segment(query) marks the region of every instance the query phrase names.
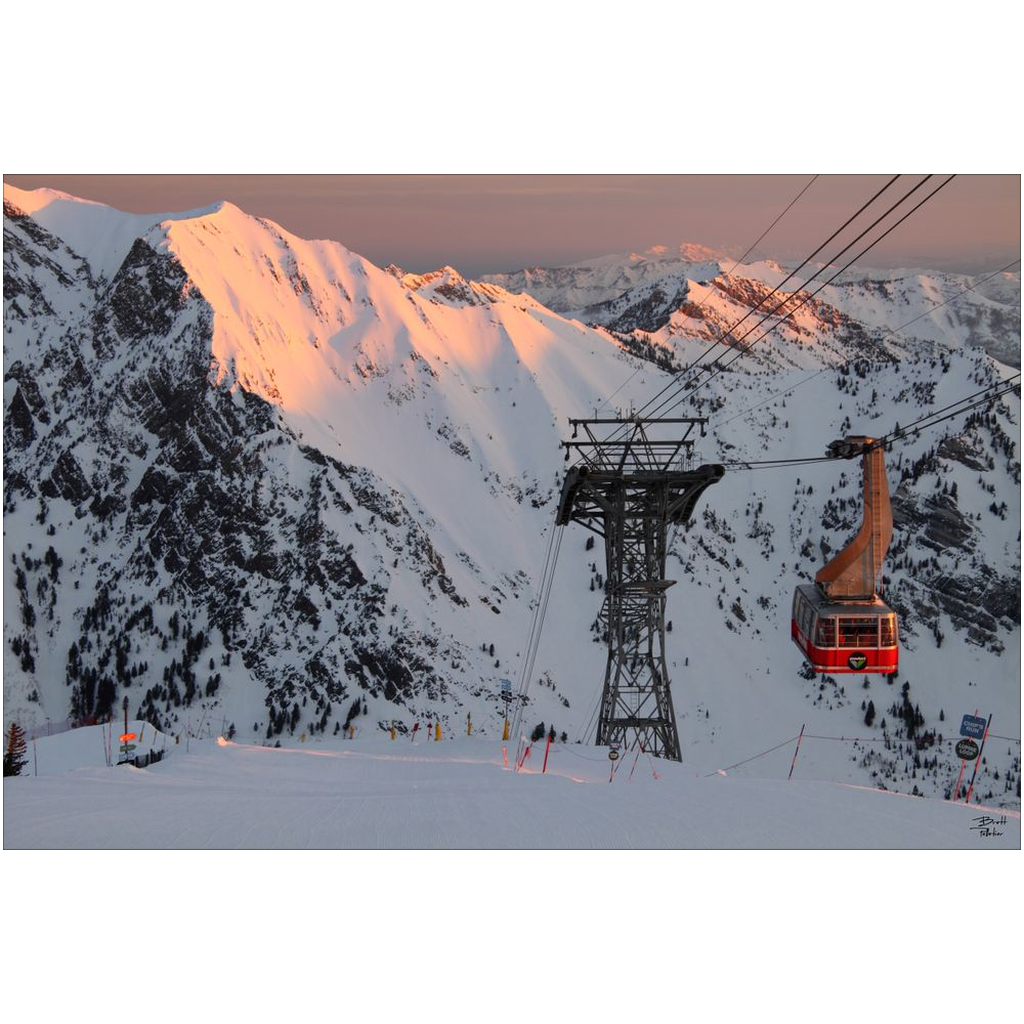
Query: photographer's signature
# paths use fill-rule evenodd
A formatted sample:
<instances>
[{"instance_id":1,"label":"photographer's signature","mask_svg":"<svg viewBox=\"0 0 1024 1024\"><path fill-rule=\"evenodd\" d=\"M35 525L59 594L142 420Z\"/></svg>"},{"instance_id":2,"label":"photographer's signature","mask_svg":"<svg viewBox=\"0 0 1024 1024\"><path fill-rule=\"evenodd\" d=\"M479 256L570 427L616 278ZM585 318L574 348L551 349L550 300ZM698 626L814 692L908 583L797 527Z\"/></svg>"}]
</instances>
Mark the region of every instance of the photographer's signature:
<instances>
[{"instance_id":1,"label":"photographer's signature","mask_svg":"<svg viewBox=\"0 0 1024 1024\"><path fill-rule=\"evenodd\" d=\"M972 820L976 823L971 826L971 830L977 830L979 835L985 837L991 837L1003 835L1003 832L997 826L1005 826L1007 821L1006 816L994 817L986 815L978 816Z\"/></svg>"}]
</instances>

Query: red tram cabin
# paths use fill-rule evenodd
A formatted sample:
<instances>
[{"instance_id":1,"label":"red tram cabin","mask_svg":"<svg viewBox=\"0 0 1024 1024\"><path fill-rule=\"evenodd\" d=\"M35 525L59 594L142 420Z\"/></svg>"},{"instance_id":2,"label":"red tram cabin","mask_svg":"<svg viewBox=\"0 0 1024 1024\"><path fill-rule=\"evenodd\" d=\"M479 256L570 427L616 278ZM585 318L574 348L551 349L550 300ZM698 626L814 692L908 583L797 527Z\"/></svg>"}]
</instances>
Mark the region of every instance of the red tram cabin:
<instances>
[{"instance_id":1,"label":"red tram cabin","mask_svg":"<svg viewBox=\"0 0 1024 1024\"><path fill-rule=\"evenodd\" d=\"M791 632L793 639L816 673L894 673L898 666L898 628L896 615L878 596L878 582L893 533L893 523L884 462L884 445L873 438L857 435L834 441L827 447L830 458L861 459L863 471L863 520L857 535L815 574L815 585L798 585L794 592Z\"/></svg>"},{"instance_id":2,"label":"red tram cabin","mask_svg":"<svg viewBox=\"0 0 1024 1024\"><path fill-rule=\"evenodd\" d=\"M815 672L834 674L843 673L893 673L898 668L898 627L895 613L879 598L861 603L832 603L813 585L799 585L794 594L791 630L793 640L802 651Z\"/></svg>"}]
</instances>

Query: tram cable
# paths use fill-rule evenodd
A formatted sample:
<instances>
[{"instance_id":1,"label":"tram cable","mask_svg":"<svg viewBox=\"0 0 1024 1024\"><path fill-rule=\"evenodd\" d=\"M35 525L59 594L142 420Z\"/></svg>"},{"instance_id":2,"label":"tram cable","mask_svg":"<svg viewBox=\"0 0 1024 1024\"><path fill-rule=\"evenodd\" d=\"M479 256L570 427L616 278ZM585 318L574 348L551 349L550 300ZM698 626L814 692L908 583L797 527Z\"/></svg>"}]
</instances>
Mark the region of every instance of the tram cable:
<instances>
[{"instance_id":1,"label":"tram cable","mask_svg":"<svg viewBox=\"0 0 1024 1024\"><path fill-rule=\"evenodd\" d=\"M980 406L988 405L1009 393L1019 391L1021 374L1019 372L1010 377L926 415L879 438L864 446L864 452L890 445L897 440L905 440L911 435L917 436L921 432L948 420L961 416ZM811 456L802 458L736 461L721 463L729 471L804 465L836 461L832 456Z\"/></svg>"},{"instance_id":2,"label":"tram cable","mask_svg":"<svg viewBox=\"0 0 1024 1024\"><path fill-rule=\"evenodd\" d=\"M829 264L833 264L883 221L928 181L933 175L927 175L900 198L841 250L829 259ZM751 334L792 301L797 292L789 294L771 310L764 314L760 321L746 330L739 338L735 338L731 347L734 350ZM810 261L810 256L803 264L746 314L728 333L730 336L737 325L741 324L769 298L776 293L804 266ZM702 372L715 366L728 354L723 354L706 367L702 367L698 372ZM817 272L804 281L803 287L813 280ZM791 316L795 309L786 315Z\"/></svg>"},{"instance_id":3,"label":"tram cable","mask_svg":"<svg viewBox=\"0 0 1024 1024\"><path fill-rule=\"evenodd\" d=\"M542 576L540 591L521 672L510 736L515 736L521 726L525 700L529 690L552 589L554 576L564 531L564 526L555 526L549 537L548 551Z\"/></svg>"},{"instance_id":4,"label":"tram cable","mask_svg":"<svg viewBox=\"0 0 1024 1024\"><path fill-rule=\"evenodd\" d=\"M803 261L798 267L788 274L786 278L738 320L725 329L723 336L727 337L763 304L775 294L847 227L851 224L899 179L900 175L896 175L887 182ZM711 352L724 342L719 339L698 357L680 371L654 396L637 411L638 415L644 413L663 395L674 387L682 387L685 382L680 383L680 378L687 374Z\"/></svg>"},{"instance_id":5,"label":"tram cable","mask_svg":"<svg viewBox=\"0 0 1024 1024\"><path fill-rule=\"evenodd\" d=\"M807 265L816 256L894 183L899 179L900 175L896 175L824 242L774 288L724 332L724 337L728 337L763 305L775 295ZM843 249L828 261L833 262L843 254L927 181L929 175L915 186ZM686 373L717 347L726 343L720 337L716 342L688 367ZM790 294L760 321L761 324L794 297ZM747 337L760 324L755 324L733 343L737 344ZM707 365L714 366L726 353ZM706 366L697 371L702 373ZM680 386L685 385L685 380Z\"/></svg>"},{"instance_id":6,"label":"tram cable","mask_svg":"<svg viewBox=\"0 0 1024 1024\"><path fill-rule=\"evenodd\" d=\"M857 362L873 365L888 365L888 362L875 362L860 356L855 356L843 362L824 366L797 383L782 391L774 393L762 401L750 406L717 425L722 427L778 398L786 397L802 385L829 371L839 371ZM970 285L963 287L960 292L936 304L895 328L885 329L883 334L876 340L880 342L899 334L912 324L942 307L956 301L969 292L974 291L981 285L1009 270L1020 262L1019 258Z\"/></svg>"},{"instance_id":7,"label":"tram cable","mask_svg":"<svg viewBox=\"0 0 1024 1024\"><path fill-rule=\"evenodd\" d=\"M767 235L775 226L806 192L820 176L816 174L811 179L801 190L797 195L754 242L748 248L741 257L734 261L731 267L722 275L727 278L753 251L756 247ZM701 300L696 306L696 310L701 310L707 301L711 294L710 288ZM872 200L869 200L869 204L888 187L888 183ZM720 344L717 339L715 345ZM892 180L895 181L898 175ZM714 346L712 344L710 351ZM688 318L692 319L692 315ZM813 258L808 256L808 259ZM730 330L735 329L730 327Z\"/></svg>"},{"instance_id":8,"label":"tram cable","mask_svg":"<svg viewBox=\"0 0 1024 1024\"><path fill-rule=\"evenodd\" d=\"M796 306L781 317L760 336L735 354L732 359L722 363L725 353L700 371L713 370L706 378L694 384L681 396L671 396L660 404L653 412L666 415L716 377L753 348L756 343L763 340L824 289L833 282L936 194L956 176L952 174L936 188L848 262L839 270L812 292L806 295ZM752 331L763 325L794 296L790 296L763 317L761 321L748 330L737 342L742 342ZM907 194L884 215L882 220L923 184L926 178ZM682 384L678 390L684 390Z\"/></svg>"},{"instance_id":9,"label":"tram cable","mask_svg":"<svg viewBox=\"0 0 1024 1024\"><path fill-rule=\"evenodd\" d=\"M826 287L832 283L860 259L952 181L955 175L950 175L926 196L841 268L812 292L805 296L800 303L782 317L761 335L744 348L736 352L733 358L719 365L722 356L707 368L718 366L717 370L689 389L688 393L675 401L665 412L669 412L687 398L703 387L752 349L754 345L763 340ZM782 303L758 324L752 330L764 323L786 303ZM740 340L748 335L749 331ZM903 198L908 198L911 193Z\"/></svg>"},{"instance_id":10,"label":"tram cable","mask_svg":"<svg viewBox=\"0 0 1024 1024\"><path fill-rule=\"evenodd\" d=\"M729 337L732 332L776 293L850 225L902 176L896 174L878 190L868 200L792 271L768 294L723 332L723 337ZM643 405L635 414L640 415L644 413L667 392L673 389L681 390L686 382L683 378L699 363L724 342L719 338L695 359L671 377L664 387ZM605 439L609 441L617 440L621 435L624 428L618 427ZM706 302L711 293L707 292L702 302ZM893 206L883 217L893 210ZM793 299L791 294L786 301Z\"/></svg>"},{"instance_id":11,"label":"tram cable","mask_svg":"<svg viewBox=\"0 0 1024 1024\"><path fill-rule=\"evenodd\" d=\"M833 282L855 262L869 251L953 179L956 175L950 175L947 179L866 247L835 274L830 278L822 283L814 292L807 296L796 306L769 328L760 338L756 338L747 348L742 351L720 369L711 373L704 381L691 387L686 394L670 396L654 409L654 413L668 414L716 376L727 366L743 355L758 341L762 340L773 330L784 322L819 292ZM933 176L928 174L863 231L832 258L831 262L843 255L859 241L908 199ZM794 293L789 296L742 335L738 342L742 342L750 333L766 322L780 309L798 293ZM727 353L723 353L714 362L703 368L699 372L714 368ZM797 464L811 463L819 460L813 459L788 460ZM669 535L669 547L674 543L676 530L674 528ZM678 382L678 378L674 378L666 387L662 389L662 393ZM677 394L685 388L685 382L678 385ZM665 405L674 398L675 400L666 409ZM749 464L750 468L754 468L754 464ZM882 193L878 192L875 198ZM801 266L805 265L809 258Z\"/></svg>"},{"instance_id":12,"label":"tram cable","mask_svg":"<svg viewBox=\"0 0 1024 1024\"><path fill-rule=\"evenodd\" d=\"M815 174L803 187L784 209L747 249L739 258L735 260L730 268L724 272L723 276L727 278L754 250L759 244L819 178L820 174ZM615 395L632 380L645 364L647 360L641 360L640 364L627 379L612 392L596 410L598 413L607 406ZM712 293L710 287L696 307L695 311L701 310ZM687 316L692 319L692 315Z\"/></svg>"}]
</instances>

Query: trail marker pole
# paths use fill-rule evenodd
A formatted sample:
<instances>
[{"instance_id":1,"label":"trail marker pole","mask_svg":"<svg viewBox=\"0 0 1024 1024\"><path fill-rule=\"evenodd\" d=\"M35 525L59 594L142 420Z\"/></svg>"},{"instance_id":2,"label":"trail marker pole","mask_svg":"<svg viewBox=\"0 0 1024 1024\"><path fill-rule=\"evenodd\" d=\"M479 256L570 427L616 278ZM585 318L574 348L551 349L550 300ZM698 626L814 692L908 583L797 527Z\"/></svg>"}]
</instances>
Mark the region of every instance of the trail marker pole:
<instances>
[{"instance_id":1,"label":"trail marker pole","mask_svg":"<svg viewBox=\"0 0 1024 1024\"><path fill-rule=\"evenodd\" d=\"M787 781L791 780L797 758L801 744L803 733L804 735L805 724L802 724L791 764Z\"/></svg>"},{"instance_id":2,"label":"trail marker pole","mask_svg":"<svg viewBox=\"0 0 1024 1024\"><path fill-rule=\"evenodd\" d=\"M957 802L958 799L960 786L966 765L966 759L962 759L961 768L953 795L953 802ZM965 734L965 730L964 723L961 724L961 735ZM974 716L971 717L977 717L977 709L975 709ZM991 715L989 719L990 722Z\"/></svg>"},{"instance_id":3,"label":"trail marker pole","mask_svg":"<svg viewBox=\"0 0 1024 1024\"><path fill-rule=\"evenodd\" d=\"M507 679L502 679L500 697L504 706L504 715L503 742L508 742L510 734L509 717L508 719L509 708L512 698L511 688L512 686L511 681Z\"/></svg>"},{"instance_id":4,"label":"trail marker pole","mask_svg":"<svg viewBox=\"0 0 1024 1024\"><path fill-rule=\"evenodd\" d=\"M968 791L966 801L969 804L973 789L973 787L977 773L978 766L982 758L985 743L991 722L992 715L990 714L987 721L978 756L975 761L974 769L970 785Z\"/></svg>"},{"instance_id":5,"label":"trail marker pole","mask_svg":"<svg viewBox=\"0 0 1024 1024\"><path fill-rule=\"evenodd\" d=\"M546 767L548 759L548 754L550 749L551 741L551 737L549 733L547 740L542 770L542 774L546 773Z\"/></svg>"},{"instance_id":6,"label":"trail marker pole","mask_svg":"<svg viewBox=\"0 0 1024 1024\"><path fill-rule=\"evenodd\" d=\"M609 783L611 783L613 779L619 757L619 744L617 743L610 744L608 756L610 761L610 770Z\"/></svg>"},{"instance_id":7,"label":"trail marker pole","mask_svg":"<svg viewBox=\"0 0 1024 1024\"><path fill-rule=\"evenodd\" d=\"M957 802L961 782L966 766L966 760L962 760L961 767L953 794L953 802Z\"/></svg>"}]
</instances>

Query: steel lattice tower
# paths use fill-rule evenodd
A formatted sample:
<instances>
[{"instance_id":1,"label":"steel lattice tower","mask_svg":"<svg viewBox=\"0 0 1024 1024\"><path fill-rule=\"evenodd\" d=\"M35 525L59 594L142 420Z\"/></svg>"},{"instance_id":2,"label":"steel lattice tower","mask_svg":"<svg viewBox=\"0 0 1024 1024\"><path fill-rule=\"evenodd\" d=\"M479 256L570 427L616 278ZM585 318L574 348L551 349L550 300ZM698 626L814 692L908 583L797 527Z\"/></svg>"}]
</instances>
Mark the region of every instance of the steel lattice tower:
<instances>
[{"instance_id":1,"label":"steel lattice tower","mask_svg":"<svg viewBox=\"0 0 1024 1024\"><path fill-rule=\"evenodd\" d=\"M691 433L698 426L703 437L706 418L632 419L570 419L574 440L563 442L568 457L575 450L580 461L567 471L557 515L558 526L576 521L604 538L606 561L605 604L601 615L606 632L608 655L596 736L597 745L617 743L626 750L642 746L646 752L676 761L682 756L670 690L665 651L665 613L668 589L675 581L666 579L667 536L670 525L687 523L703 490L724 476L721 465L694 466ZM597 439L592 431L605 425L616 428L608 439ZM576 440L582 428L586 439Z\"/></svg>"}]
</instances>

